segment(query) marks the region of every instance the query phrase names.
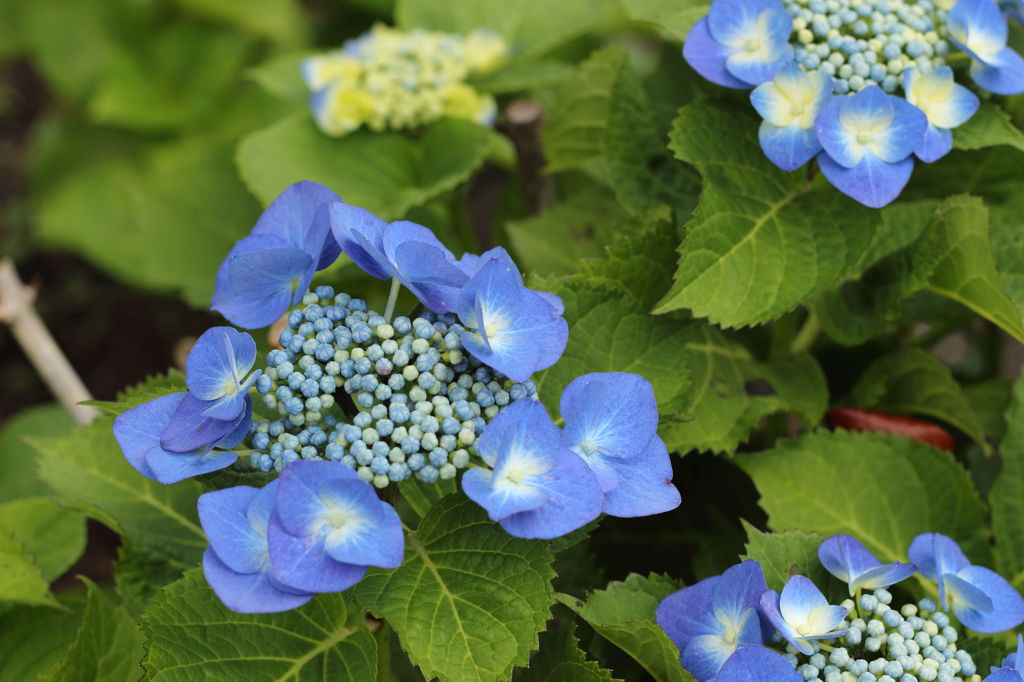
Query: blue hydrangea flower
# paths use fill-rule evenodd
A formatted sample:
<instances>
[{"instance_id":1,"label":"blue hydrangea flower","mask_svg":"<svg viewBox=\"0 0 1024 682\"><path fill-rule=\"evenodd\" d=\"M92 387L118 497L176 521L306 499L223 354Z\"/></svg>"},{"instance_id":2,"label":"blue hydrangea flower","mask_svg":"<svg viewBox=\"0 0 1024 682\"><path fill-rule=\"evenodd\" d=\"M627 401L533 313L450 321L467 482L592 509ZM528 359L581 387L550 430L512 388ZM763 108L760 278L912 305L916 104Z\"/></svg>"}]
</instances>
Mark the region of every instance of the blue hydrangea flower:
<instances>
[{"instance_id":1,"label":"blue hydrangea flower","mask_svg":"<svg viewBox=\"0 0 1024 682\"><path fill-rule=\"evenodd\" d=\"M926 533L916 537L910 546L909 553L911 561L917 565L922 575L937 582L941 602L944 609L952 608L959 620L970 629L983 633L994 633L1012 629L1024 621L1024 599L1005 579L989 569L971 564L953 539L937 533Z\"/></svg>"},{"instance_id":2,"label":"blue hydrangea flower","mask_svg":"<svg viewBox=\"0 0 1024 682\"><path fill-rule=\"evenodd\" d=\"M467 275L467 279L472 277L479 271L481 267L493 258L500 259L515 268L515 263L505 249L501 247L495 247L481 254L464 253L457 263L458 267ZM558 315L562 315L565 311L564 301L559 296L553 293L539 290L531 290L550 304Z\"/></svg>"},{"instance_id":3,"label":"blue hydrangea flower","mask_svg":"<svg viewBox=\"0 0 1024 682\"><path fill-rule=\"evenodd\" d=\"M807 655L813 654L815 650L810 640L821 639L832 639L844 635L846 631L836 631L849 610L842 606L830 605L819 589L806 576L794 575L787 582L783 588L781 595L772 589L761 595L760 602L762 612L771 623L794 648Z\"/></svg>"},{"instance_id":4,"label":"blue hydrangea flower","mask_svg":"<svg viewBox=\"0 0 1024 682\"><path fill-rule=\"evenodd\" d=\"M759 140L765 155L778 167L787 171L795 170L813 158L822 149L814 128L815 120L822 107L832 96L833 78L824 72L805 72L794 61L777 71L774 79L757 86L751 93L751 103L764 120L759 129Z\"/></svg>"},{"instance_id":5,"label":"blue hydrangea flower","mask_svg":"<svg viewBox=\"0 0 1024 682\"><path fill-rule=\"evenodd\" d=\"M671 482L672 468L666 447L657 435L658 413L653 388L646 379L636 374L614 372L587 374L576 379L565 388L561 396L560 413L565 422L561 444L579 455L595 474L604 494L603 512L612 516L631 517L658 514L675 508L681 503L679 491Z\"/></svg>"},{"instance_id":6,"label":"blue hydrangea flower","mask_svg":"<svg viewBox=\"0 0 1024 682\"><path fill-rule=\"evenodd\" d=\"M279 478L274 511L269 521L268 546L273 575L282 584L292 589L316 593L341 591L361 580L368 566L395 568L401 565L404 554L404 537L400 519L392 506L380 500L371 484L361 479L355 471L339 462L324 460L299 460L286 465Z\"/></svg>"},{"instance_id":7,"label":"blue hydrangea flower","mask_svg":"<svg viewBox=\"0 0 1024 682\"><path fill-rule=\"evenodd\" d=\"M384 232L389 224L365 209L349 205L343 202L336 202L329 206L329 219L331 232L344 253L364 271L377 279L388 279L396 275L384 252Z\"/></svg>"},{"instance_id":8,"label":"blue hydrangea flower","mask_svg":"<svg viewBox=\"0 0 1024 682\"><path fill-rule=\"evenodd\" d=\"M263 213L249 236L236 243L218 270L211 307L237 326L250 329L265 327L277 320L290 306L298 303L306 292L315 271L327 267L337 258L340 248L331 235L326 206L331 202L341 201L334 192L314 182L302 181L286 188Z\"/></svg>"},{"instance_id":9,"label":"blue hydrangea flower","mask_svg":"<svg viewBox=\"0 0 1024 682\"><path fill-rule=\"evenodd\" d=\"M1010 654L1003 659L1001 667L997 668L992 666L990 675L986 677L984 682L1020 682L1024 681L1024 636L1018 634L1018 644L1016 652Z\"/></svg>"},{"instance_id":10,"label":"blue hydrangea flower","mask_svg":"<svg viewBox=\"0 0 1024 682\"><path fill-rule=\"evenodd\" d=\"M682 666L700 682L714 679L726 662L740 647L759 646L767 640L770 628L761 618L758 611L759 597L768 589L759 562L747 560L728 569L721 576L712 576L672 594L662 600L656 610L656 621L678 647Z\"/></svg>"},{"instance_id":11,"label":"blue hydrangea flower","mask_svg":"<svg viewBox=\"0 0 1024 682\"><path fill-rule=\"evenodd\" d=\"M270 569L267 539L268 526L274 503L278 481L273 481L261 489L245 486L237 486L203 494L198 501L198 512L201 524L210 544L203 555L203 568L207 581L224 604L232 610L241 613L262 613L284 611L306 604L313 595L291 589L281 584L273 576Z\"/></svg>"},{"instance_id":12,"label":"blue hydrangea flower","mask_svg":"<svg viewBox=\"0 0 1024 682\"><path fill-rule=\"evenodd\" d=\"M980 86L996 94L1009 95L1024 92L1024 59L1015 51L1007 45L1008 32L1007 21L994 0L959 0L949 13L947 18L950 40L972 57L971 76Z\"/></svg>"},{"instance_id":13,"label":"blue hydrangea flower","mask_svg":"<svg viewBox=\"0 0 1024 682\"><path fill-rule=\"evenodd\" d=\"M879 208L894 200L909 180L913 167L913 153L920 143L928 126L928 120L922 111L901 98L885 94L881 88L870 86L854 95L834 98L825 105L816 120L815 127L824 151L818 158L823 175L838 189L868 207Z\"/></svg>"},{"instance_id":14,"label":"blue hydrangea flower","mask_svg":"<svg viewBox=\"0 0 1024 682\"><path fill-rule=\"evenodd\" d=\"M792 20L778 0L713 0L708 15L697 22L688 35L683 48L683 56L690 65L706 79L726 87L745 89L771 80L777 71L792 60L793 50L788 41L792 26Z\"/></svg>"},{"instance_id":15,"label":"blue hydrangea flower","mask_svg":"<svg viewBox=\"0 0 1024 682\"><path fill-rule=\"evenodd\" d=\"M781 654L761 646L744 646L737 650L724 664L713 682L802 682L803 676Z\"/></svg>"},{"instance_id":16,"label":"blue hydrangea flower","mask_svg":"<svg viewBox=\"0 0 1024 682\"><path fill-rule=\"evenodd\" d=\"M242 410L249 390L262 373L258 369L246 378L256 359L256 344L251 336L229 327L214 327L203 333L196 342L186 359L186 384L192 397L210 404L202 412L203 416L223 420L234 420Z\"/></svg>"},{"instance_id":17,"label":"blue hydrangea flower","mask_svg":"<svg viewBox=\"0 0 1024 682\"><path fill-rule=\"evenodd\" d=\"M560 358L568 339L568 324L545 299L524 286L519 271L514 265L499 258L490 258L465 285L460 294L457 312L460 322L467 328L461 335L463 344L472 355L517 382L525 381L535 372L551 366Z\"/></svg>"},{"instance_id":18,"label":"blue hydrangea flower","mask_svg":"<svg viewBox=\"0 0 1024 682\"><path fill-rule=\"evenodd\" d=\"M143 476L165 484L170 484L195 476L222 469L234 463L238 457L234 452L214 450L215 445L228 448L237 444L247 432L251 418L251 401L246 405L236 421L221 421L203 417L199 414L206 404L184 393L176 393L157 398L137 406L121 414L114 420L113 433L127 460ZM178 433L172 432L171 448L163 441L171 426L183 426Z\"/></svg>"},{"instance_id":19,"label":"blue hydrangea flower","mask_svg":"<svg viewBox=\"0 0 1024 682\"><path fill-rule=\"evenodd\" d=\"M595 519L601 512L602 496L599 484L591 471L579 457L561 445L561 434L540 402L530 399L521 399L512 404L494 419L476 442L477 451L490 468L470 468L462 477L462 487L467 496L486 510L490 518L496 521L508 532L516 537L548 539L564 535Z\"/></svg>"},{"instance_id":20,"label":"blue hydrangea flower","mask_svg":"<svg viewBox=\"0 0 1024 682\"><path fill-rule=\"evenodd\" d=\"M903 84L907 101L925 113L928 121L928 128L913 153L924 162L933 162L944 156L952 149L953 141L951 129L964 123L973 116L979 105L979 100L969 89L955 83L952 69L948 67L940 67L924 73L913 67L903 72Z\"/></svg>"},{"instance_id":21,"label":"blue hydrangea flower","mask_svg":"<svg viewBox=\"0 0 1024 682\"><path fill-rule=\"evenodd\" d=\"M848 585L850 596L854 595L858 590L874 590L892 585L906 579L917 572L917 567L912 564L897 562L883 564L866 548L858 541L849 535L837 534L823 541L819 546L818 557L824 567L833 575Z\"/></svg>"}]
</instances>

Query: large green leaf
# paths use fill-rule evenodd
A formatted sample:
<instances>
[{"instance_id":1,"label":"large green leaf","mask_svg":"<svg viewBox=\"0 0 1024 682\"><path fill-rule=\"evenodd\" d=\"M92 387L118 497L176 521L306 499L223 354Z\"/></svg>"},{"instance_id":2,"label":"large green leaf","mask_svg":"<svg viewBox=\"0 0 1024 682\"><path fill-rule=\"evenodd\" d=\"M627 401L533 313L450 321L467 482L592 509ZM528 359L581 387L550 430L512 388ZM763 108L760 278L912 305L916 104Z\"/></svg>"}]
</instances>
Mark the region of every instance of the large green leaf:
<instances>
[{"instance_id":1,"label":"large green leaf","mask_svg":"<svg viewBox=\"0 0 1024 682\"><path fill-rule=\"evenodd\" d=\"M301 37L302 27L299 3L294 0L249 0L243 4L230 0L175 0L180 7L195 14L226 22L239 27L258 36L266 37L281 43L294 43Z\"/></svg>"},{"instance_id":2,"label":"large green leaf","mask_svg":"<svg viewBox=\"0 0 1024 682\"><path fill-rule=\"evenodd\" d=\"M336 138L329 137L318 130L308 112L300 112L245 137L238 147L237 161L242 178L265 206L288 186L301 180L315 180L334 190L347 202L367 209L385 219L401 217L411 208L422 204L465 181L485 159L489 149L491 133L485 128L465 120L445 119L429 126L416 138L393 132L376 133L364 130Z\"/></svg>"},{"instance_id":3,"label":"large green leaf","mask_svg":"<svg viewBox=\"0 0 1024 682\"><path fill-rule=\"evenodd\" d=\"M607 589L592 592L585 602L568 595L560 594L558 600L573 610L601 635L633 657L659 682L693 682L693 678L681 667L678 648L655 621L655 611L661 600L682 587L674 581L666 577L654 574L648 577L630 574L625 581L610 583Z\"/></svg>"},{"instance_id":4,"label":"large green leaf","mask_svg":"<svg viewBox=\"0 0 1024 682\"><path fill-rule=\"evenodd\" d=\"M780 591L791 576L797 574L806 576L821 588L827 585L831 578L818 559L818 547L825 538L817 534L798 531L789 531L778 533L763 532L743 520L743 525L748 538L745 548L746 554L740 558L757 560L762 568L768 588Z\"/></svg>"},{"instance_id":5,"label":"large green leaf","mask_svg":"<svg viewBox=\"0 0 1024 682\"><path fill-rule=\"evenodd\" d=\"M41 494L45 489L35 477L35 452L25 441L25 437L36 436L59 435L71 428L72 422L65 409L58 405L47 405L28 408L18 413L6 421L0 430L0 502Z\"/></svg>"},{"instance_id":6,"label":"large green leaf","mask_svg":"<svg viewBox=\"0 0 1024 682\"><path fill-rule=\"evenodd\" d=\"M989 496L992 513L992 526L996 541L996 551L1001 573L1018 589L1024 588L1024 525L1021 521L1024 517L1024 381L1018 380L1014 385L1012 402L1006 413L1006 432L999 449L1002 461L1002 469L993 486Z\"/></svg>"},{"instance_id":7,"label":"large green leaf","mask_svg":"<svg viewBox=\"0 0 1024 682\"><path fill-rule=\"evenodd\" d=\"M26 554L21 544L15 540L7 530L0 528L0 602L13 602L30 605L39 605L58 606L59 604L50 592L49 588L33 558Z\"/></svg>"},{"instance_id":8,"label":"large green leaf","mask_svg":"<svg viewBox=\"0 0 1024 682\"><path fill-rule=\"evenodd\" d=\"M982 564L987 558L987 526L984 509L966 471L948 453L908 438L881 434L840 431L812 433L797 439L783 441L771 450L736 457L736 461L752 478L761 496L761 505L768 514L770 527L778 531L799 530L828 536L846 532L859 540L883 561L906 560L909 544L919 533L939 532L957 539L967 554Z\"/></svg>"},{"instance_id":9,"label":"large green leaf","mask_svg":"<svg viewBox=\"0 0 1024 682\"><path fill-rule=\"evenodd\" d=\"M352 590L356 601L376 615L385 618L399 636L402 646L426 677L461 682L508 679L513 667L526 664L549 615L554 596L551 586L553 557L547 543L514 538L488 519L482 509L462 496L448 496L439 501L426 515L417 530L406 534L406 556L402 567L392 571L371 568L366 577Z\"/></svg>"},{"instance_id":10,"label":"large green leaf","mask_svg":"<svg viewBox=\"0 0 1024 682\"><path fill-rule=\"evenodd\" d=\"M705 183L696 212L687 227L686 237L679 249L680 258L674 284L655 312L685 309L725 327L739 327L764 323L811 299L853 273L881 226L880 214L845 197L819 178L812 183L804 173L784 173L765 158L757 141L757 118L733 106L699 101L681 108L669 144L679 159L699 168Z\"/></svg>"},{"instance_id":11,"label":"large green leaf","mask_svg":"<svg viewBox=\"0 0 1024 682\"><path fill-rule=\"evenodd\" d=\"M169 486L145 478L128 463L113 436L111 417L103 417L62 437L31 439L38 452L40 477L52 490L59 502L75 507L118 531L132 541L182 568L197 561L206 545L205 537L199 525L195 505L201 488L193 481L185 481Z\"/></svg>"},{"instance_id":12,"label":"large green leaf","mask_svg":"<svg viewBox=\"0 0 1024 682\"><path fill-rule=\"evenodd\" d=\"M862 373L846 401L849 406L932 417L946 422L963 432L987 450L988 446L981 424L951 372L935 355L920 349L903 349L877 360Z\"/></svg>"},{"instance_id":13,"label":"large green leaf","mask_svg":"<svg viewBox=\"0 0 1024 682\"><path fill-rule=\"evenodd\" d=\"M138 679L142 671L139 664L143 656L143 635L135 621L125 608L116 602L100 588L86 579L88 591L85 609L80 630L66 657L43 678L43 682L120 682Z\"/></svg>"},{"instance_id":14,"label":"large green leaf","mask_svg":"<svg viewBox=\"0 0 1024 682\"><path fill-rule=\"evenodd\" d=\"M528 667L516 669L511 682L614 682L611 672L602 668L595 662L587 659L586 654L580 650L578 641L574 633L575 622L561 623L557 620L552 620L547 631L540 636L540 649L532 655Z\"/></svg>"},{"instance_id":15,"label":"large green leaf","mask_svg":"<svg viewBox=\"0 0 1024 682\"><path fill-rule=\"evenodd\" d=\"M973 117L953 130L954 146L959 149L971 150L1000 145L1008 145L1024 151L1024 134L1012 123L1008 114L996 104L992 102L982 102Z\"/></svg>"},{"instance_id":16,"label":"large green leaf","mask_svg":"<svg viewBox=\"0 0 1024 682\"><path fill-rule=\"evenodd\" d=\"M693 25L701 18L707 14L710 3L705 0L619 0L623 9L631 20L649 27L660 32L662 36L677 43L683 42Z\"/></svg>"},{"instance_id":17,"label":"large green leaf","mask_svg":"<svg viewBox=\"0 0 1024 682\"><path fill-rule=\"evenodd\" d=\"M73 603L64 603L65 609L25 606L12 606L0 613L0 631L3 635L0 639L0 682L24 682L28 680L36 680L59 662L65 655L76 638L82 619L82 606L76 598Z\"/></svg>"},{"instance_id":18,"label":"large green leaf","mask_svg":"<svg viewBox=\"0 0 1024 682\"><path fill-rule=\"evenodd\" d=\"M78 512L60 507L47 498L37 498L20 499L0 505L0 530L5 531L21 544L27 554L34 558L44 580L51 581L63 574L81 555L85 548L86 538L85 518Z\"/></svg>"},{"instance_id":19,"label":"large green leaf","mask_svg":"<svg viewBox=\"0 0 1024 682\"><path fill-rule=\"evenodd\" d=\"M147 680L190 682L197 679L365 682L377 679L377 646L373 636L362 622L362 613L349 609L341 594L321 594L304 606L288 612L265 614L241 614L230 611L222 604L207 584L200 569L194 569L162 591L143 612L142 624L147 640L147 655L143 662Z\"/></svg>"},{"instance_id":20,"label":"large green leaf","mask_svg":"<svg viewBox=\"0 0 1024 682\"><path fill-rule=\"evenodd\" d=\"M999 279L1005 291L1020 309L1024 309L1024 232L1021 228L1021 217L1024 213L1024 184L1017 183L1014 190L1006 200L991 206L991 242L996 261Z\"/></svg>"}]
</instances>

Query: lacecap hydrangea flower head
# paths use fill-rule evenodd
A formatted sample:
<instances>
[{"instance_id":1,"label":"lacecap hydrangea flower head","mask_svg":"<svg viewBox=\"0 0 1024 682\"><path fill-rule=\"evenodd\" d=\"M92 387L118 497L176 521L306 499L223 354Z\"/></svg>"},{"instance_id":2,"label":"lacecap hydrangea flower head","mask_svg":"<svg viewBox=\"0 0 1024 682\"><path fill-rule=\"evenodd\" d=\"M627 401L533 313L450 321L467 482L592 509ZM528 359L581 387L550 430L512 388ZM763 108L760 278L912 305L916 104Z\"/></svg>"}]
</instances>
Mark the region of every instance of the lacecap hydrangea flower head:
<instances>
[{"instance_id":1,"label":"lacecap hydrangea flower head","mask_svg":"<svg viewBox=\"0 0 1024 682\"><path fill-rule=\"evenodd\" d=\"M263 213L250 235L237 242L218 271L212 307L236 326L254 330L284 319L284 327L258 369L256 343L250 335L227 325L212 328L199 337L186 362L187 391L160 397L126 411L114 420L114 434L128 461L141 475L166 484L236 465L236 446L249 453L238 465L275 477L263 487L237 486L206 493L199 500L199 517L210 544L202 561L207 580L226 605L239 612L281 611L299 606L318 593L342 591L359 581L369 567L397 568L404 556L404 533L398 514L376 491L412 478L427 485L462 475L461 489L508 533L523 538L555 538L577 529L604 514L629 518L669 511L680 504L666 447L657 435L658 413L651 383L638 375L614 372L583 375L566 386L559 403L564 427L557 427L538 398L531 375L558 362L569 337L559 297L527 288L511 256L501 247L456 258L428 228L406 221L387 223L314 182L300 182L286 189ZM392 281L385 312L370 311L365 301L311 282L314 274L330 265L343 252L370 277ZM402 285L418 298L420 313L396 316L395 305Z\"/></svg>"},{"instance_id":2,"label":"lacecap hydrangea flower head","mask_svg":"<svg viewBox=\"0 0 1024 682\"><path fill-rule=\"evenodd\" d=\"M712 0L709 13L694 26L684 43L683 57L703 77L726 88L751 89L750 102L763 120L758 135L765 156L782 170L793 171L816 158L823 174L833 186L864 205L879 208L893 201L909 181L915 162L935 163L953 148L952 130L972 117L980 104L977 96L955 80L955 73L947 63L957 56L970 63L968 74L977 87L1001 95L1024 93L1024 59L1007 45L1007 20L995 0Z\"/></svg>"},{"instance_id":3,"label":"lacecap hydrangea flower head","mask_svg":"<svg viewBox=\"0 0 1024 682\"><path fill-rule=\"evenodd\" d=\"M466 82L469 77L492 71L504 62L509 50L502 38L489 30L476 30L465 36L417 29L404 32L379 24L362 36L348 41L338 50L306 59L301 66L302 75L311 92L310 105L317 125L327 135L342 136L363 126L375 131L415 128L445 117L464 118L486 125L492 125L496 114L496 103L491 95L479 92Z\"/></svg>"},{"instance_id":4,"label":"lacecap hydrangea flower head","mask_svg":"<svg viewBox=\"0 0 1024 682\"><path fill-rule=\"evenodd\" d=\"M971 565L952 539L932 532L915 537L908 552L913 563L895 562L884 564L854 537L835 535L821 542L817 556L826 570L845 585L852 597L831 605L822 588L803 575L791 575L779 593L768 588L759 562L750 559L665 597L656 610L656 620L680 650L681 665L699 682L935 682L982 682L964 629L990 634L1012 629L1024 621L1024 600L1002 577L983 567ZM940 604L928 598L896 608L888 588L920 572L923 577L936 583ZM1021 679L1016 662L1024 655L1024 641L1019 641L1018 652L1007 657L985 682L1014 682Z\"/></svg>"}]
</instances>

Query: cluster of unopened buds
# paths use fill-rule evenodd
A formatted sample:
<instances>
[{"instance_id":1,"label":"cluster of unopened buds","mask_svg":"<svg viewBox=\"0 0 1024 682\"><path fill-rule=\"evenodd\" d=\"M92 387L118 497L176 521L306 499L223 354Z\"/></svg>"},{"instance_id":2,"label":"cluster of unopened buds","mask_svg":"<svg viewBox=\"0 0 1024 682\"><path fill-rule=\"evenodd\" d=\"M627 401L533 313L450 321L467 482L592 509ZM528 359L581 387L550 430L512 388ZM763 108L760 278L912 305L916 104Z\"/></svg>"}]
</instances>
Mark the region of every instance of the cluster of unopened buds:
<instances>
[{"instance_id":1,"label":"cluster of unopened buds","mask_svg":"<svg viewBox=\"0 0 1024 682\"><path fill-rule=\"evenodd\" d=\"M818 680L824 682L983 682L957 624L979 633L1001 633L1024 623L1024 599L1007 581L993 571L970 563L953 539L933 532L915 537L909 549L910 563L882 564L868 549L849 535L836 535L820 543L818 557L827 571L847 585L850 597L834 606L811 580L801 575L791 575L780 593L768 588L759 562L750 559L666 597L657 608L656 620L679 648L682 665L700 682L795 682ZM928 598L895 609L889 587L918 573L936 585L940 603ZM1019 682L1024 665L1024 641L1018 640L1018 653L1009 655L984 682Z\"/></svg>"},{"instance_id":2,"label":"cluster of unopened buds","mask_svg":"<svg viewBox=\"0 0 1024 682\"><path fill-rule=\"evenodd\" d=\"M501 37L491 31L478 30L464 36L417 29L405 32L377 24L367 34L348 41L338 50L306 59L301 68L304 79L312 92L310 103L317 124L325 134L340 136L364 126L374 131L420 127L444 116L467 119L486 125L492 125L496 112L493 96L478 91L467 82L470 77L486 74L501 65L507 56L507 46Z\"/></svg>"},{"instance_id":3,"label":"cluster of unopened buds","mask_svg":"<svg viewBox=\"0 0 1024 682\"><path fill-rule=\"evenodd\" d=\"M395 508L380 499L376 490L414 477L425 484L453 478L462 468L461 489L509 533L518 537L548 539L574 531L604 514L627 517L662 513L680 504L667 449L657 434L658 412L651 383L639 375L615 372L587 374L567 384L560 397L561 428L537 399L531 375L557 362L569 338L560 298L527 288L509 254L500 248L456 258L426 227L406 221L387 223L311 181L287 188L264 212L249 236L237 242L218 271L212 307L240 328L266 328L283 317L287 322L263 368L253 370L258 351L251 335L227 326L214 327L200 336L185 362L186 391L159 397L124 412L114 421L114 433L128 461L143 475L166 485L235 465L238 455L233 449L248 440L249 468L279 476L261 488L238 486L208 492L199 498L199 517L210 544L203 561L207 580L228 607L241 612L279 611L300 606L317 593L342 591L359 581L369 567L396 568L403 561L405 536ZM365 302L321 285L309 291L314 273L331 265L342 251L370 276L393 282L384 313L369 310ZM415 295L425 310L413 316L393 315L402 285Z\"/></svg>"},{"instance_id":4,"label":"cluster of unopened buds","mask_svg":"<svg viewBox=\"0 0 1024 682\"><path fill-rule=\"evenodd\" d=\"M868 207L882 207L896 198L910 179L915 158L927 164L939 160L953 148L952 130L970 119L979 107L978 96L954 80L953 62L970 61L969 74L977 86L998 95L1024 93L1024 59L1007 44L1008 22L996 0L868 0L784 0L713 0L709 13L696 24L684 43L683 57L703 77L724 87L751 89L750 101L763 120L758 134L766 157L783 170L793 171L815 158L825 178L841 191Z\"/></svg>"}]
</instances>

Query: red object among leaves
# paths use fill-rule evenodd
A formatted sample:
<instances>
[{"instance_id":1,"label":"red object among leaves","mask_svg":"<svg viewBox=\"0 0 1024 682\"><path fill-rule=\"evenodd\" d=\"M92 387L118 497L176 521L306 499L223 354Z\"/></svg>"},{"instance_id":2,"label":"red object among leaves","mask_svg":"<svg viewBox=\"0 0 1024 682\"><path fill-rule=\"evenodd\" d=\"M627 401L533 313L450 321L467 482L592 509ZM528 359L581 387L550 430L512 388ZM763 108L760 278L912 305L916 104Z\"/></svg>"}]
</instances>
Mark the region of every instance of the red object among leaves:
<instances>
[{"instance_id":1,"label":"red object among leaves","mask_svg":"<svg viewBox=\"0 0 1024 682\"><path fill-rule=\"evenodd\" d=\"M918 441L950 452L954 451L954 439L946 430L937 425L917 419L869 410L853 408L837 408L828 411L827 417L833 426L856 431L877 431L910 437Z\"/></svg>"}]
</instances>

